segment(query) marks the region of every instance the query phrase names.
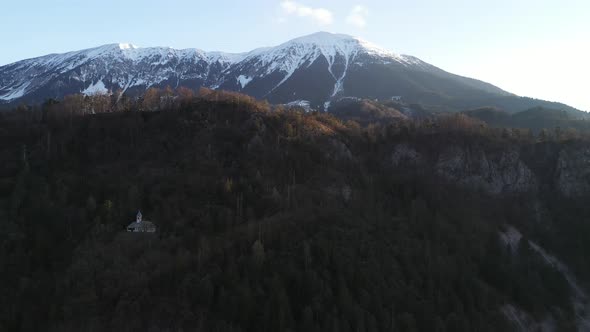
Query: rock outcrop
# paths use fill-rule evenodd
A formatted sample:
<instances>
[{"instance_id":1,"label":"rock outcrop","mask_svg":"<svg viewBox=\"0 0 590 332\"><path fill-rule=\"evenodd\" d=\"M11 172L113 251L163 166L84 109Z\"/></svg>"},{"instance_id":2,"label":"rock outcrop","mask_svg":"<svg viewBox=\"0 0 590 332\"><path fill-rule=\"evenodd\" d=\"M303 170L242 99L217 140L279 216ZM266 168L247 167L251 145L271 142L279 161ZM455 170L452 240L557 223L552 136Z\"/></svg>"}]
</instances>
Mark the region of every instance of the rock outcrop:
<instances>
[{"instance_id":1,"label":"rock outcrop","mask_svg":"<svg viewBox=\"0 0 590 332\"><path fill-rule=\"evenodd\" d=\"M418 170L438 175L451 182L473 190L482 190L490 194L520 194L551 190L568 198L580 198L590 195L590 145L559 145L545 146L541 145L524 147L488 148L473 144L437 144L426 146L401 142L392 146L390 157L383 162L399 170Z\"/></svg>"},{"instance_id":2,"label":"rock outcrop","mask_svg":"<svg viewBox=\"0 0 590 332\"><path fill-rule=\"evenodd\" d=\"M568 197L576 197L586 195L590 193L590 148L574 149L565 148L560 151L557 161L555 172L555 185L560 193Z\"/></svg>"},{"instance_id":3,"label":"rock outcrop","mask_svg":"<svg viewBox=\"0 0 590 332\"><path fill-rule=\"evenodd\" d=\"M393 151L391 155L391 162L393 166L397 167L402 165L411 166L416 166L420 164L424 161L424 157L415 149L409 145L404 143L405 144L399 144L395 146Z\"/></svg>"},{"instance_id":4,"label":"rock outcrop","mask_svg":"<svg viewBox=\"0 0 590 332\"><path fill-rule=\"evenodd\" d=\"M537 181L534 174L521 159L518 151L514 150L510 150L493 153L487 153L480 149L470 149L454 146L443 151L440 155L436 163L435 168L437 173L450 180L475 189L481 189L491 194L510 193L522 193L534 191L537 187Z\"/></svg>"},{"instance_id":5,"label":"rock outcrop","mask_svg":"<svg viewBox=\"0 0 590 332\"><path fill-rule=\"evenodd\" d=\"M395 146L391 155L391 165L397 168L423 167L429 163L433 172L446 179L462 186L477 190L483 190L490 194L534 192L539 185L535 175L527 165L522 161L519 151L515 150L504 150L497 152L489 152L479 148L460 147L455 145L444 149L437 156L422 152L407 144L403 143Z\"/></svg>"}]
</instances>

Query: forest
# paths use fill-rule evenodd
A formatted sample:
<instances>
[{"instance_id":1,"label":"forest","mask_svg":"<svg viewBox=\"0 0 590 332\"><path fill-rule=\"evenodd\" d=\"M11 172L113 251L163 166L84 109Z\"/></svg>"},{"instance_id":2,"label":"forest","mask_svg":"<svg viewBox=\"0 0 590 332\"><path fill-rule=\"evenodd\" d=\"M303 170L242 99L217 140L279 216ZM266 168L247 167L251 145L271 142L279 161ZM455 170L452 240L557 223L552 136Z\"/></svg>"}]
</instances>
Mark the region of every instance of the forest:
<instances>
[{"instance_id":1,"label":"forest","mask_svg":"<svg viewBox=\"0 0 590 332\"><path fill-rule=\"evenodd\" d=\"M393 146L409 143L433 155L449 145L493 151L507 147L526 151L532 170L549 178L552 171L543 158L563 148L589 149L589 135L583 131L548 128L538 133L525 129L497 128L464 114L450 114L414 119L395 117L395 121L362 123L323 112L310 112L260 101L241 94L203 89L197 92L184 89L150 90L138 101L120 96L70 96L61 101L50 100L37 107L20 106L0 115L0 331L368 331L509 331L515 329L499 309L506 304L515 305L539 319L551 314L559 331L577 331L569 286L563 275L543 262L523 240L515 254L500 241L499 233L511 224L562 258L585 286L590 280L590 267L586 265L590 233L588 195L569 199L558 194L549 180L540 184L538 191L494 195L441 177L429 167L396 167L390 162ZM124 231L139 209L157 228L156 234L130 233ZM541 223L534 216L539 204L545 208Z\"/></svg>"}]
</instances>

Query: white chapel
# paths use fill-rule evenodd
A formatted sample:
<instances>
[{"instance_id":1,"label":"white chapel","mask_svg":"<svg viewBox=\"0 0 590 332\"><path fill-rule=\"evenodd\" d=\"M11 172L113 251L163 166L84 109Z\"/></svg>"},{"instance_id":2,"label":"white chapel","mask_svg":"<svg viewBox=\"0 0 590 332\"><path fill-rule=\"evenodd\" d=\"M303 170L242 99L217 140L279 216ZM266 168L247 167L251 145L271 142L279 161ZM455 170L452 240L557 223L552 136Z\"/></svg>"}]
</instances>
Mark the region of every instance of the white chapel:
<instances>
[{"instance_id":1,"label":"white chapel","mask_svg":"<svg viewBox=\"0 0 590 332\"><path fill-rule=\"evenodd\" d=\"M143 219L141 212L142 211L138 211L135 222L133 222L127 226L127 231L130 232L145 232L152 233L156 232L156 228L154 224L151 222Z\"/></svg>"}]
</instances>

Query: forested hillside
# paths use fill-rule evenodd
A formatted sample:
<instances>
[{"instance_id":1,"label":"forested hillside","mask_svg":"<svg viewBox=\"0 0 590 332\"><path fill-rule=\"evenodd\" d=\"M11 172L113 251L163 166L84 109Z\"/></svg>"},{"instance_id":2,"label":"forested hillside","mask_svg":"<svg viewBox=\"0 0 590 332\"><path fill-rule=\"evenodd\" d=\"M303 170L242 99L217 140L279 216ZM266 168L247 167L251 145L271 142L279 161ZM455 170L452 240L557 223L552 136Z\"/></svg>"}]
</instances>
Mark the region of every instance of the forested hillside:
<instances>
[{"instance_id":1,"label":"forested hillside","mask_svg":"<svg viewBox=\"0 0 590 332\"><path fill-rule=\"evenodd\" d=\"M585 114L581 116L574 115L563 110L537 107L510 114L495 108L485 107L464 112L468 116L484 121L491 126L510 128L527 128L536 133L543 131L545 136L554 135L560 136L565 135L569 135L577 131L590 132L590 122Z\"/></svg>"},{"instance_id":2,"label":"forested hillside","mask_svg":"<svg viewBox=\"0 0 590 332\"><path fill-rule=\"evenodd\" d=\"M562 259L585 287L590 278L587 254L590 250L589 193L583 179L572 185L576 170L560 164L560 160L586 160L575 153L590 149L587 137L582 134L540 136L528 130L495 129L461 114L412 120L397 113L385 124L343 121L330 114L273 106L239 94L203 90L197 95L185 90L144 97L138 102L70 98L46 103L40 108L0 112L0 331L482 331L508 331L517 329L501 309L512 304L540 322L549 316L558 331L576 331L576 311L570 300L572 290L563 274L544 262L523 239L515 252L499 238L509 224ZM125 233L137 210L158 227L155 234ZM363 110L379 117L394 112L367 104ZM488 166L457 166L454 157L461 155L461 165L479 165L482 154Z\"/></svg>"}]
</instances>

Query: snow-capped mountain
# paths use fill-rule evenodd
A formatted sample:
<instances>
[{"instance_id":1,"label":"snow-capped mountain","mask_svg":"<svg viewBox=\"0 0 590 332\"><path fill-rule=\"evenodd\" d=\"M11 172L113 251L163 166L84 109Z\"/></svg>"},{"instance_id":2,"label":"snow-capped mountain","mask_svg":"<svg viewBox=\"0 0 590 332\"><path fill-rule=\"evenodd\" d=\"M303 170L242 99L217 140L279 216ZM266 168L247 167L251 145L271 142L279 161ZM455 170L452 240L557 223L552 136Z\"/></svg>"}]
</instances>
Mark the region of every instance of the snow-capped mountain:
<instances>
[{"instance_id":1,"label":"snow-capped mountain","mask_svg":"<svg viewBox=\"0 0 590 332\"><path fill-rule=\"evenodd\" d=\"M453 107L499 106L513 111L515 96L487 83L451 74L411 56L393 53L360 39L346 35L320 32L292 40L275 47L257 49L247 53L236 54L189 49L179 50L161 47L139 48L130 44L114 44L62 54L54 54L21 61L0 67L0 103L38 103L48 98L60 98L69 94L82 93L86 94L123 92L129 95L138 95L150 87L183 86L195 89L202 86L242 92L277 103L304 101L317 108L327 109L332 101L344 97L389 99L399 95L406 101Z\"/></svg>"},{"instance_id":2,"label":"snow-capped mountain","mask_svg":"<svg viewBox=\"0 0 590 332\"><path fill-rule=\"evenodd\" d=\"M386 51L363 40L345 35L325 33L317 33L311 35L295 39L276 47L256 50L247 54L238 62L233 64L225 71L219 86L224 89L237 90L260 97L268 98L272 101L285 102L296 100L310 100L316 104L323 101L327 108L332 99L345 94L344 85L348 72L372 64L386 65L394 63L398 66L417 69L427 69L431 66L414 57L401 55Z\"/></svg>"},{"instance_id":3,"label":"snow-capped mountain","mask_svg":"<svg viewBox=\"0 0 590 332\"><path fill-rule=\"evenodd\" d=\"M238 61L240 56L215 52L208 53L195 49L177 50L169 48L139 48L130 44L113 44L85 50L51 55L21 61L0 68L0 100L10 101L22 99L30 101L39 101L49 97L60 98L67 94L80 93L90 94L121 90L125 92L140 92L151 86L181 85L196 86L209 86L215 84L220 78L220 74L232 63Z\"/></svg>"}]
</instances>

